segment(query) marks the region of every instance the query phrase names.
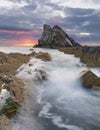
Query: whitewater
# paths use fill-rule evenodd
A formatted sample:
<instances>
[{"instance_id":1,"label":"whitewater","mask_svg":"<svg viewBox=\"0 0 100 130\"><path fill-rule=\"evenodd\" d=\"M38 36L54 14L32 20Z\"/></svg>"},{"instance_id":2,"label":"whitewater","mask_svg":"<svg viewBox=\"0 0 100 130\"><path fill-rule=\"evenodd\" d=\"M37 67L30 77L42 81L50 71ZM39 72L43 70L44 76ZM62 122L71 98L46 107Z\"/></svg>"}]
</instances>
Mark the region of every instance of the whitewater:
<instances>
[{"instance_id":1,"label":"whitewater","mask_svg":"<svg viewBox=\"0 0 100 130\"><path fill-rule=\"evenodd\" d=\"M11 130L100 130L100 91L90 90L85 89L82 85L80 77L81 77L82 73L86 71L86 70L90 70L95 73L99 78L100 76L100 68L90 68L85 65L86 64L81 63L79 58L77 58L73 55L65 54L55 49L51 50L52 49L41 49L35 48L34 51L39 52L39 51L43 52L47 52L49 53L51 57L51 61L46 62L32 57L29 62L30 63L24 64L16 71L18 72L16 76L24 80L25 82L25 89L26 93L25 100L17 114L17 118L12 118L12 126ZM3 52L9 53L13 51L14 52L19 52L27 54L30 52L30 48L23 48L17 49L19 48L13 47L13 49L7 51L7 49L2 48ZM31 64L31 66L28 65ZM44 78L45 80L42 79Z\"/></svg>"}]
</instances>

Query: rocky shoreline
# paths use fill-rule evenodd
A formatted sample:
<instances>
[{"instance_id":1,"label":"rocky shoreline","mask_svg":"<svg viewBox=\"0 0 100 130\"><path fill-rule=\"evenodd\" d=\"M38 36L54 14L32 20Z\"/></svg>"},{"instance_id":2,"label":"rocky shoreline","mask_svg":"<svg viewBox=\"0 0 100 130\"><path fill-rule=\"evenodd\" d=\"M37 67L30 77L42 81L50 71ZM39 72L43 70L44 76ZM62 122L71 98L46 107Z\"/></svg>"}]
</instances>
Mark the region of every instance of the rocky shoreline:
<instances>
[{"instance_id":1,"label":"rocky shoreline","mask_svg":"<svg viewBox=\"0 0 100 130\"><path fill-rule=\"evenodd\" d=\"M74 54L75 56L80 58L82 62L86 64L87 66L92 67L100 67L100 46L96 47L93 47L83 46L75 41L75 40L66 33L62 28L57 25L54 25L52 28L50 25L44 24L43 27L43 31L41 37L38 41L38 45L34 46L36 47L45 48L58 49L63 52L67 54Z\"/></svg>"},{"instance_id":2,"label":"rocky shoreline","mask_svg":"<svg viewBox=\"0 0 100 130\"><path fill-rule=\"evenodd\" d=\"M24 81L16 76L17 72L18 74L17 69L23 64L24 64L28 63L31 57L35 57L45 61L47 61L51 60L50 54L41 52L37 53L32 51L30 54L26 54L14 53L7 54L2 52L0 52L0 94L0 100L2 101L4 97L3 98L2 92L4 95L4 91L6 95L7 93L11 94L5 100L5 102L3 106L0 110L0 127L1 129L10 130L10 123L11 123L10 119L15 116L19 109L19 108L24 101L25 100L24 97L25 97L24 94L25 94L24 87L25 86ZM31 66L30 64L29 66Z\"/></svg>"},{"instance_id":3,"label":"rocky shoreline","mask_svg":"<svg viewBox=\"0 0 100 130\"><path fill-rule=\"evenodd\" d=\"M66 48L60 48L59 51L64 52L66 54L71 54L75 55L75 56L80 58L81 62L82 62L88 66L89 67L100 67L100 47L80 47L78 48L68 47Z\"/></svg>"},{"instance_id":4,"label":"rocky shoreline","mask_svg":"<svg viewBox=\"0 0 100 130\"><path fill-rule=\"evenodd\" d=\"M50 25L44 24L43 29L43 31L41 37L38 41L38 45L34 46L37 47L45 48L58 49L60 51L65 53L66 54L72 54L76 57L79 57L81 61L82 62L88 67L100 67L100 46L96 47L92 46L91 47L87 46L83 46L75 41L72 37L71 37L62 29L57 25L56 25L52 27ZM93 86L93 83L91 87L88 86L88 88L92 88L99 89L100 87L100 78L99 78L95 76L92 75L95 75L91 72L92 73L87 72L84 77L88 77L88 73L90 78L90 79L91 80L85 80L85 79L89 79L89 78L84 78L82 77L84 81L85 82L93 82L91 81L95 82ZM88 83L82 83L86 86L87 86L86 84L90 85ZM96 87L93 87L94 86Z\"/></svg>"},{"instance_id":5,"label":"rocky shoreline","mask_svg":"<svg viewBox=\"0 0 100 130\"><path fill-rule=\"evenodd\" d=\"M10 128L11 118L15 116L19 109L19 108L24 101L25 100L24 97L24 85L25 87L24 81L16 76L16 75L18 72L17 70L21 65L26 64L27 64L32 57L34 57L42 60L46 62L52 60L50 55L48 54L50 53L40 52L36 53L33 48L32 50L31 48L31 53L29 54L12 53L8 54L1 52L0 53L0 90L1 94L0 97L0 101L2 101L4 97L3 98L2 92L4 95L4 93L8 95L5 100L3 107L0 110L0 127L1 129L10 130ZM42 36L39 40L39 44L36 47L48 48L57 49L60 51L65 53L66 54L72 54L80 58L81 61L89 67L100 67L100 47L86 47L88 46L83 47L78 43L76 42L63 31L60 27L56 25L52 28L50 26L46 25L44 25L44 30ZM93 73L90 71L86 71L81 77L82 83L84 87L97 90L100 90L100 77L98 77ZM43 75L44 76L40 77L40 80L44 80L45 78L44 72L40 70L39 69L39 73L42 73ZM32 65L33 64L29 64L30 68Z\"/></svg>"}]
</instances>

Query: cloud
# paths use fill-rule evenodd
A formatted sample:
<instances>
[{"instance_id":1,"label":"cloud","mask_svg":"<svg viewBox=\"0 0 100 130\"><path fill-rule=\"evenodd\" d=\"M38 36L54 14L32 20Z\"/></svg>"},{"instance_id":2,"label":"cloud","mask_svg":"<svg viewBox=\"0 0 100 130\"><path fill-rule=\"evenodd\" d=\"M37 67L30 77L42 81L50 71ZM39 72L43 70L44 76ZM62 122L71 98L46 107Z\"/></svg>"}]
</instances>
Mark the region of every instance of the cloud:
<instances>
[{"instance_id":1,"label":"cloud","mask_svg":"<svg viewBox=\"0 0 100 130\"><path fill-rule=\"evenodd\" d=\"M42 32L42 25L46 23L51 25L52 27L54 24L58 24L60 26L74 38L81 43L90 42L95 42L99 43L100 39L99 37L100 31L100 22L99 24L100 18L100 5L99 7L100 1L96 0L66 0L48 0L50 1L44 0L36 0L38 1L30 0L1 0L0 9L0 41L14 41L25 39L23 38L34 40L38 40ZM82 35L82 33L85 34L91 34L89 35Z\"/></svg>"},{"instance_id":2,"label":"cloud","mask_svg":"<svg viewBox=\"0 0 100 130\"><path fill-rule=\"evenodd\" d=\"M19 8L24 6L28 4L27 3L23 1L23 2L20 3L16 1L12 0L0 0L0 8L5 8L10 9L15 8Z\"/></svg>"},{"instance_id":3,"label":"cloud","mask_svg":"<svg viewBox=\"0 0 100 130\"><path fill-rule=\"evenodd\" d=\"M78 1L74 0L66 0L68 1L64 0L54 0L56 1L52 0L50 1L53 3L55 3L59 5L60 6L66 7L77 8L84 8L89 9L87 8L96 9L100 9L100 5L98 4L97 0L93 1L94 0L76 0Z\"/></svg>"}]
</instances>

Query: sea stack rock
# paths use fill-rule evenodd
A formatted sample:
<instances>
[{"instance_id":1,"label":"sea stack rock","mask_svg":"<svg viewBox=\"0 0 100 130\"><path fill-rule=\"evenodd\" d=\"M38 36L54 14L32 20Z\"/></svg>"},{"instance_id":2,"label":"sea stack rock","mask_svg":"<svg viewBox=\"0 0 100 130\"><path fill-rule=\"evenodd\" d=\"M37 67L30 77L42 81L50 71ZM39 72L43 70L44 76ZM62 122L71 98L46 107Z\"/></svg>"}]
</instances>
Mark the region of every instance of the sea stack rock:
<instances>
[{"instance_id":1,"label":"sea stack rock","mask_svg":"<svg viewBox=\"0 0 100 130\"><path fill-rule=\"evenodd\" d=\"M38 41L38 43L37 47L50 48L57 48L57 49L62 47L66 47L81 46L79 44L75 42L72 38L68 36L68 34L57 25L55 25L52 29L52 27L46 24L43 26L43 32L41 37Z\"/></svg>"}]
</instances>

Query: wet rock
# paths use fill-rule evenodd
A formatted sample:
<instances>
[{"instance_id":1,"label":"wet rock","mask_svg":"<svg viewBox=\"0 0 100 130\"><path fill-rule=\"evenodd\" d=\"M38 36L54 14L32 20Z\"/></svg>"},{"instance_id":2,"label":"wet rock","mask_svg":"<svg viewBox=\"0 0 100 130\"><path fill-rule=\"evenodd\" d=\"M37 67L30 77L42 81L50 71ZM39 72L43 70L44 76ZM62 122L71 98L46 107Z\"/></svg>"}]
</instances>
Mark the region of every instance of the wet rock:
<instances>
[{"instance_id":1,"label":"wet rock","mask_svg":"<svg viewBox=\"0 0 100 130\"><path fill-rule=\"evenodd\" d=\"M83 47L82 48L82 52L86 53L95 57L97 56L100 57L100 47L99 46L97 47L91 47L85 46Z\"/></svg>"},{"instance_id":2,"label":"wet rock","mask_svg":"<svg viewBox=\"0 0 100 130\"><path fill-rule=\"evenodd\" d=\"M4 63L0 65L0 73L6 74L10 75L8 74L16 74L16 70L24 63L27 63L29 61L30 57L27 55L22 54L18 53L9 53L11 54L6 55L8 54L3 54L7 56L7 60L4 61L6 62L2 62Z\"/></svg>"},{"instance_id":3,"label":"wet rock","mask_svg":"<svg viewBox=\"0 0 100 130\"><path fill-rule=\"evenodd\" d=\"M33 63L32 65L30 62L29 67L33 66Z\"/></svg>"},{"instance_id":4,"label":"wet rock","mask_svg":"<svg viewBox=\"0 0 100 130\"><path fill-rule=\"evenodd\" d=\"M81 76L83 86L87 88L98 89L99 91L100 85L100 77L98 77L93 73L90 71L88 71L82 75L82 78Z\"/></svg>"},{"instance_id":5,"label":"wet rock","mask_svg":"<svg viewBox=\"0 0 100 130\"><path fill-rule=\"evenodd\" d=\"M32 48L29 50L33 52L35 50Z\"/></svg>"},{"instance_id":6,"label":"wet rock","mask_svg":"<svg viewBox=\"0 0 100 130\"><path fill-rule=\"evenodd\" d=\"M17 101L18 99L19 104L24 101L24 84L22 80L17 78L18 77L13 77L12 80L13 81L9 83L4 86Z\"/></svg>"},{"instance_id":7,"label":"wet rock","mask_svg":"<svg viewBox=\"0 0 100 130\"><path fill-rule=\"evenodd\" d=\"M2 52L0 52L0 65L1 65L7 62L8 61L8 57L7 54L6 54Z\"/></svg>"},{"instance_id":8,"label":"wet rock","mask_svg":"<svg viewBox=\"0 0 100 130\"><path fill-rule=\"evenodd\" d=\"M41 76L41 80L46 80L47 79L47 75L45 71L41 69L39 69L38 72L39 72Z\"/></svg>"},{"instance_id":9,"label":"wet rock","mask_svg":"<svg viewBox=\"0 0 100 130\"><path fill-rule=\"evenodd\" d=\"M89 54L88 52L88 48L86 52L82 50L82 46L81 49L79 49L71 47L66 47L68 48L60 48L59 51L64 52L66 54L74 54L75 56L80 58L81 60L81 62L85 63L87 66L92 67L100 67L100 56L97 56L99 55L100 52L96 53L99 54L97 55L96 55L93 53Z\"/></svg>"},{"instance_id":10,"label":"wet rock","mask_svg":"<svg viewBox=\"0 0 100 130\"><path fill-rule=\"evenodd\" d=\"M37 82L42 82L47 79L47 72L46 74L45 70L41 69L36 69L35 71L36 73L34 78L33 76L33 80Z\"/></svg>"},{"instance_id":11,"label":"wet rock","mask_svg":"<svg viewBox=\"0 0 100 130\"><path fill-rule=\"evenodd\" d=\"M49 53L41 52L40 52L36 54L35 57L36 58L40 59L44 61L51 61L51 58Z\"/></svg>"},{"instance_id":12,"label":"wet rock","mask_svg":"<svg viewBox=\"0 0 100 130\"><path fill-rule=\"evenodd\" d=\"M36 54L36 52L32 51L34 52L32 52L29 54L27 55L30 57L34 57Z\"/></svg>"},{"instance_id":13,"label":"wet rock","mask_svg":"<svg viewBox=\"0 0 100 130\"><path fill-rule=\"evenodd\" d=\"M14 98L19 101L20 104L24 99L24 84L22 80L13 75L7 76L9 75L4 75L6 76L2 76L2 79L0 81L2 81L1 85L2 84L0 87L0 92L2 88L7 89Z\"/></svg>"},{"instance_id":14,"label":"wet rock","mask_svg":"<svg viewBox=\"0 0 100 130\"><path fill-rule=\"evenodd\" d=\"M95 90L100 90L100 85L98 86L93 86L91 87Z\"/></svg>"},{"instance_id":15,"label":"wet rock","mask_svg":"<svg viewBox=\"0 0 100 130\"><path fill-rule=\"evenodd\" d=\"M0 117L0 130L11 130L10 125L11 125L11 121L10 120L7 116L3 115L1 116Z\"/></svg>"},{"instance_id":16,"label":"wet rock","mask_svg":"<svg viewBox=\"0 0 100 130\"><path fill-rule=\"evenodd\" d=\"M30 57L34 57L40 59L44 61L50 61L51 59L50 54L49 53L41 52L35 53L37 52L33 52L27 55Z\"/></svg>"},{"instance_id":17,"label":"wet rock","mask_svg":"<svg viewBox=\"0 0 100 130\"><path fill-rule=\"evenodd\" d=\"M37 47L52 48L69 47L67 46L81 46L79 44L75 42L72 38L68 36L68 34L57 25L55 25L52 29L49 25L45 24L43 27L43 32L41 37L38 41L38 45L36 45Z\"/></svg>"},{"instance_id":18,"label":"wet rock","mask_svg":"<svg viewBox=\"0 0 100 130\"><path fill-rule=\"evenodd\" d=\"M18 103L14 101L14 98L13 100L10 96L7 100L6 98L6 102L2 109L0 111L0 116L3 115L5 115L9 118L13 117L16 113L18 111L19 105Z\"/></svg>"},{"instance_id":19,"label":"wet rock","mask_svg":"<svg viewBox=\"0 0 100 130\"><path fill-rule=\"evenodd\" d=\"M66 54L75 54L75 49L71 47L66 47L68 48L59 48L59 51L64 52Z\"/></svg>"},{"instance_id":20,"label":"wet rock","mask_svg":"<svg viewBox=\"0 0 100 130\"><path fill-rule=\"evenodd\" d=\"M9 75L3 75L0 77L3 83L7 84L13 81L12 76L12 75L7 76Z\"/></svg>"}]
</instances>

